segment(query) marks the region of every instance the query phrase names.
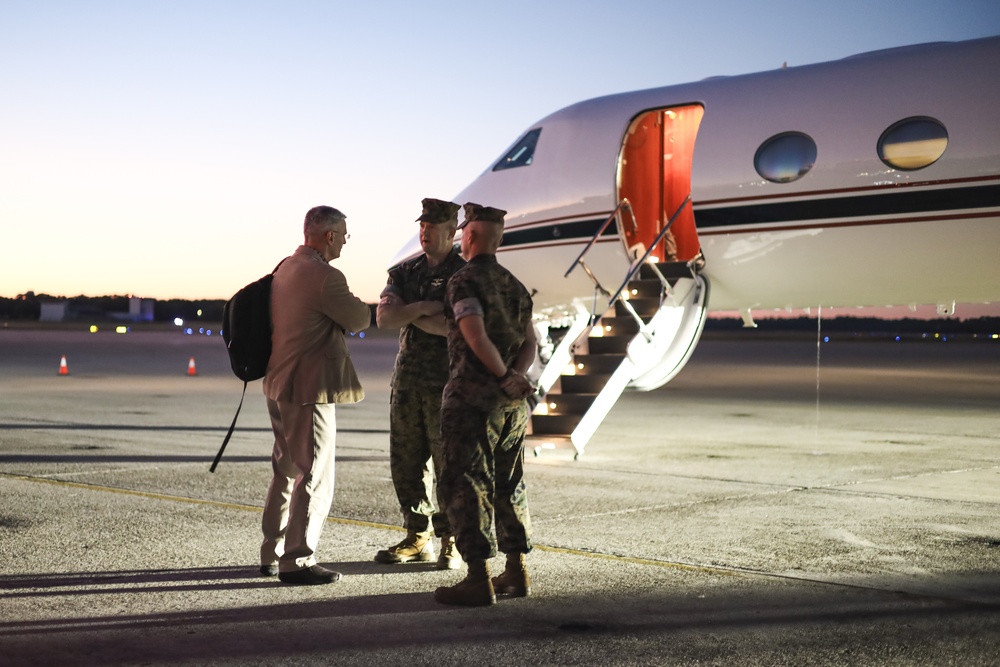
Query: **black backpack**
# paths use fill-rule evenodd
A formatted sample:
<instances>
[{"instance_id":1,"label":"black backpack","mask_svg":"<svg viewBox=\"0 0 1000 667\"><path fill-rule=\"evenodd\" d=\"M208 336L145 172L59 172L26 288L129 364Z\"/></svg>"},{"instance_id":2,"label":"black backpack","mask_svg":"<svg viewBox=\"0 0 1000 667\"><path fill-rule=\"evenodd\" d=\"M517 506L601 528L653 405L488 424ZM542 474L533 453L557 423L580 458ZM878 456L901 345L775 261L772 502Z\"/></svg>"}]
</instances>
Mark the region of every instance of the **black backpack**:
<instances>
[{"instance_id":1,"label":"black backpack","mask_svg":"<svg viewBox=\"0 0 1000 667\"><path fill-rule=\"evenodd\" d=\"M222 335L227 348L232 369L235 375L246 383L263 378L265 374L271 351L270 297L273 272L247 285L238 291L224 306Z\"/></svg>"},{"instance_id":2,"label":"black backpack","mask_svg":"<svg viewBox=\"0 0 1000 667\"><path fill-rule=\"evenodd\" d=\"M232 369L235 375L244 382L243 393L232 423L217 455L210 468L210 472L214 472L231 437L244 399L248 382L264 378L271 352L271 329L270 306L271 284L279 263L272 272L240 289L224 306L222 335L227 348Z\"/></svg>"}]
</instances>

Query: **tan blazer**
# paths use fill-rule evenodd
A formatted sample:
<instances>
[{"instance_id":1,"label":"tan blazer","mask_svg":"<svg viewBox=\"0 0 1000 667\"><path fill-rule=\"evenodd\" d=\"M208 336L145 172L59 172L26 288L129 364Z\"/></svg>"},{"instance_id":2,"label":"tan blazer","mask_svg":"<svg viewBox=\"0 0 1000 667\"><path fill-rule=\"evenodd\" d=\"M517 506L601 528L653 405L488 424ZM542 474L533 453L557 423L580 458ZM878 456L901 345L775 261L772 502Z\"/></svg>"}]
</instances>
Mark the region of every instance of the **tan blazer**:
<instances>
[{"instance_id":1,"label":"tan blazer","mask_svg":"<svg viewBox=\"0 0 1000 667\"><path fill-rule=\"evenodd\" d=\"M351 293L343 273L326 262L318 252L303 245L281 264L274 276L271 295L272 351L263 385L264 394L271 400L301 404L314 403L353 403L363 399L364 392L353 367L345 340L344 331L358 332L370 326L371 314L368 305Z\"/></svg>"}]
</instances>

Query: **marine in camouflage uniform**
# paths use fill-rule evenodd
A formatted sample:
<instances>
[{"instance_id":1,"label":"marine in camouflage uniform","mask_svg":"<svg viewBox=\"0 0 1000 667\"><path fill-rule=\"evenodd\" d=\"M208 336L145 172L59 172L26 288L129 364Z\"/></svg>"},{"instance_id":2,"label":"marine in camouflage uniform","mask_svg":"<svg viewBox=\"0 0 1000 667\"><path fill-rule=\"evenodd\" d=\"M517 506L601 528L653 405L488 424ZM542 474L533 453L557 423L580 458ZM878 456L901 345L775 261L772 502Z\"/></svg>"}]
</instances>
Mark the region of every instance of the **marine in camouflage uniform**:
<instances>
[{"instance_id":1,"label":"marine in camouflage uniform","mask_svg":"<svg viewBox=\"0 0 1000 667\"><path fill-rule=\"evenodd\" d=\"M447 280L466 263L453 244L459 205L441 200L424 199L420 235L425 254L392 268L379 302L379 327L401 325L398 352L391 381L390 422L390 464L392 480L408 535L400 544L378 552L375 559L383 563L425 562L434 558L431 530L443 540L439 567L446 569L458 568L461 563L452 543L447 519L439 499L435 506L433 493L434 481L441 473L440 421L441 395L448 375L447 346L442 312ZM438 321L436 330L430 324L435 317Z\"/></svg>"},{"instance_id":2,"label":"marine in camouflage uniform","mask_svg":"<svg viewBox=\"0 0 1000 667\"><path fill-rule=\"evenodd\" d=\"M502 237L504 211L471 203L465 205L465 220L460 229L471 223L480 223L463 231L462 250L469 263L453 275L448 284L445 309L448 326L449 377L442 400L442 441L445 463L439 484L460 554L469 565L469 576L456 586L439 588L434 597L441 603L478 606L495 603L495 592L524 597L530 590L523 556L531 550L530 521L523 472L524 455L523 442L528 419L527 397L534 389L523 375L535 356L535 338L531 323L532 299L523 285L496 260L495 249ZM486 560L496 555L498 549L507 555L507 569L502 576L490 580ZM493 239L495 244L480 240L484 235ZM483 243L489 252L479 251Z\"/></svg>"}]
</instances>

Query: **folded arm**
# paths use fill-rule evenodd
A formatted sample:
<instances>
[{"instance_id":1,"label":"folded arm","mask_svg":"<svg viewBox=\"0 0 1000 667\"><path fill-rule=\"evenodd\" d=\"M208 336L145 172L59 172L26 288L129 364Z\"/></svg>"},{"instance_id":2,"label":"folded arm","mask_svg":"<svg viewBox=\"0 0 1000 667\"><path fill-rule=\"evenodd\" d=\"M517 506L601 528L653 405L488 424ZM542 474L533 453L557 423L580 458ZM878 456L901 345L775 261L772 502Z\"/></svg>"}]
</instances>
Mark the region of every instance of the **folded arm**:
<instances>
[{"instance_id":1,"label":"folded arm","mask_svg":"<svg viewBox=\"0 0 1000 667\"><path fill-rule=\"evenodd\" d=\"M396 294L389 293L382 296L376 309L376 321L379 328L388 329L397 329L411 324L430 334L445 336L446 332L445 319L443 313L444 304L439 301L418 301L411 303L406 303L401 297Z\"/></svg>"}]
</instances>

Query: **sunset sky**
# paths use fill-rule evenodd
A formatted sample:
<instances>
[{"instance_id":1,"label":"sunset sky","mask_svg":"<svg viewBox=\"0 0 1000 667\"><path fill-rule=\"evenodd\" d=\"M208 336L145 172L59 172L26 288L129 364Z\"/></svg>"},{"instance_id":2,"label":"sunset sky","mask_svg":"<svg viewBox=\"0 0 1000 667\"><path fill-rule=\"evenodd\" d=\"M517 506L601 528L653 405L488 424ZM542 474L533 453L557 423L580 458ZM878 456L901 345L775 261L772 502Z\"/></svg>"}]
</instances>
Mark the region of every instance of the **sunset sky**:
<instances>
[{"instance_id":1,"label":"sunset sky","mask_svg":"<svg viewBox=\"0 0 1000 667\"><path fill-rule=\"evenodd\" d=\"M239 287L267 272L301 242L301 217L314 204L331 204L347 213L351 238L338 262L358 296L374 302L385 281L385 268L398 249L415 233L421 197L451 198L493 162L532 122L568 104L599 95L823 61L896 45L1000 35L1000 4L994 0L922 0L876 3L865 0L833 2L714 0L682 3L665 0L453 2L223 1L100 1L0 0L0 297L31 291L65 296L127 294L156 298L227 298Z\"/></svg>"}]
</instances>

